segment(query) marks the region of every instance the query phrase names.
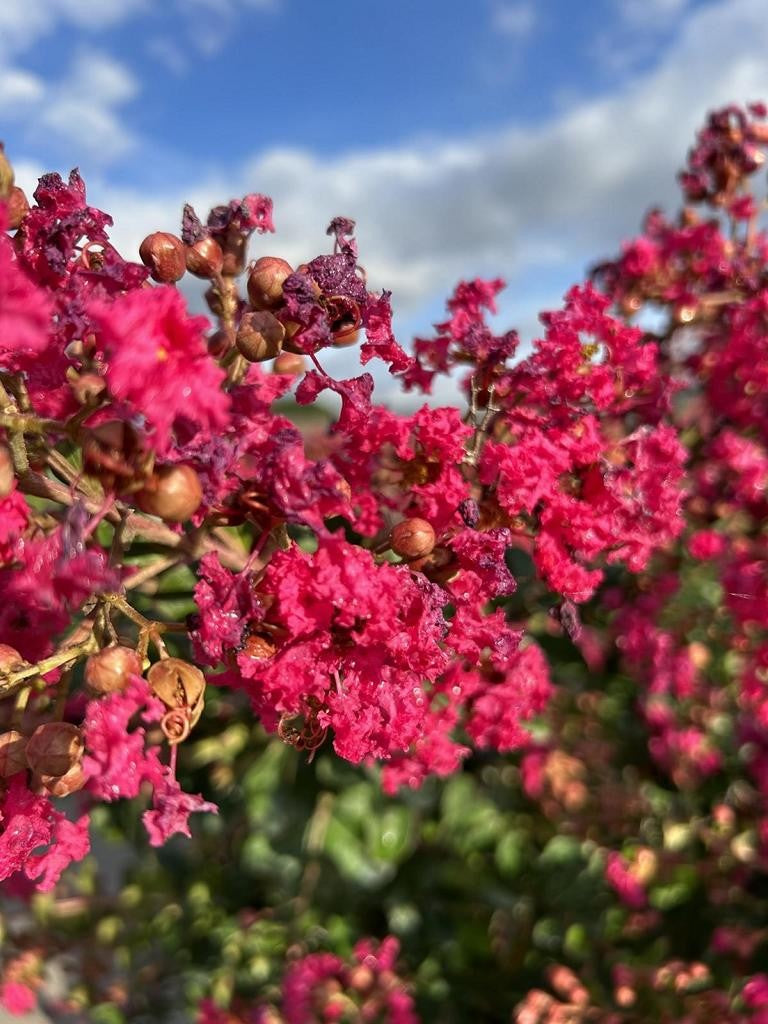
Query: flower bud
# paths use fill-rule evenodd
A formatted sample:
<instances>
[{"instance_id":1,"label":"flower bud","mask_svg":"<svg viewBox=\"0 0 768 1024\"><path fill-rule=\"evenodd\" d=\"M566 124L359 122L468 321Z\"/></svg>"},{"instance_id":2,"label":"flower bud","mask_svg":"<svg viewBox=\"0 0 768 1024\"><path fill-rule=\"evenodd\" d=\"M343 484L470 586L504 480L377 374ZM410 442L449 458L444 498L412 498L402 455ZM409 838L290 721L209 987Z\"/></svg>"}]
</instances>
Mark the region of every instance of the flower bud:
<instances>
[{"instance_id":1,"label":"flower bud","mask_svg":"<svg viewBox=\"0 0 768 1024\"><path fill-rule=\"evenodd\" d=\"M277 357L280 353L285 333L285 329L278 319L271 313L266 310L243 314L237 333L236 344L241 355L250 362L258 362Z\"/></svg>"},{"instance_id":2,"label":"flower bud","mask_svg":"<svg viewBox=\"0 0 768 1024\"><path fill-rule=\"evenodd\" d=\"M84 675L86 684L92 691L102 694L122 691L128 683L131 675L141 675L142 668L140 660L135 651L122 645L114 645L103 649L91 655L86 661Z\"/></svg>"},{"instance_id":3,"label":"flower bud","mask_svg":"<svg viewBox=\"0 0 768 1024\"><path fill-rule=\"evenodd\" d=\"M208 352L214 358L219 359L227 353L235 343L236 336L234 329L230 326L225 326L215 331L208 339Z\"/></svg>"},{"instance_id":4,"label":"flower bud","mask_svg":"<svg viewBox=\"0 0 768 1024\"><path fill-rule=\"evenodd\" d=\"M203 699L206 682L203 673L196 667L180 659L171 657L163 659L152 665L147 674L147 680L153 692L169 709L188 708L191 716L189 724L194 725L199 718L203 708Z\"/></svg>"},{"instance_id":5,"label":"flower bud","mask_svg":"<svg viewBox=\"0 0 768 1024\"><path fill-rule=\"evenodd\" d=\"M218 318L222 317L225 309L221 294L217 287L211 286L204 292L204 297L211 313Z\"/></svg>"},{"instance_id":6,"label":"flower bud","mask_svg":"<svg viewBox=\"0 0 768 1024\"><path fill-rule=\"evenodd\" d=\"M178 281L184 274L186 269L185 248L181 240L176 236L167 232L154 232L146 237L141 244L139 254L142 261L149 269L154 280L163 283L172 283Z\"/></svg>"},{"instance_id":7,"label":"flower bud","mask_svg":"<svg viewBox=\"0 0 768 1024\"><path fill-rule=\"evenodd\" d=\"M223 255L223 262L222 273L226 276L237 276L244 271L247 252L247 235L233 222L229 226L221 240Z\"/></svg>"},{"instance_id":8,"label":"flower bud","mask_svg":"<svg viewBox=\"0 0 768 1024\"><path fill-rule=\"evenodd\" d=\"M8 228L13 231L20 226L29 210L29 203L23 190L17 186L13 186L7 199L7 208Z\"/></svg>"},{"instance_id":9,"label":"flower bud","mask_svg":"<svg viewBox=\"0 0 768 1024\"><path fill-rule=\"evenodd\" d=\"M360 338L360 332L357 328L353 330L341 331L334 335L332 342L333 348L346 347L356 345Z\"/></svg>"},{"instance_id":10,"label":"flower bud","mask_svg":"<svg viewBox=\"0 0 768 1024\"><path fill-rule=\"evenodd\" d=\"M62 722L52 722L39 725L28 741L25 752L28 765L35 774L60 777L67 773L71 767L79 762L82 755L84 746L80 731L75 725Z\"/></svg>"},{"instance_id":11,"label":"flower bud","mask_svg":"<svg viewBox=\"0 0 768 1024\"><path fill-rule=\"evenodd\" d=\"M26 664L25 660L17 650L9 645L0 643L0 673L8 673Z\"/></svg>"},{"instance_id":12,"label":"flower bud","mask_svg":"<svg viewBox=\"0 0 768 1024\"><path fill-rule=\"evenodd\" d=\"M76 763L61 776L49 775L39 775L39 781L53 797L64 797L83 788L87 780L81 763Z\"/></svg>"},{"instance_id":13,"label":"flower bud","mask_svg":"<svg viewBox=\"0 0 768 1024\"><path fill-rule=\"evenodd\" d=\"M14 484L15 476L13 464L9 448L4 444L0 444L0 499L7 497L12 492Z\"/></svg>"},{"instance_id":14,"label":"flower bud","mask_svg":"<svg viewBox=\"0 0 768 1024\"><path fill-rule=\"evenodd\" d=\"M150 476L144 488L137 495L137 505L145 512L156 516L168 522L183 522L189 519L200 506L202 499L202 488L199 476L192 467L184 464L163 466Z\"/></svg>"},{"instance_id":15,"label":"flower bud","mask_svg":"<svg viewBox=\"0 0 768 1024\"><path fill-rule=\"evenodd\" d=\"M88 372L79 375L70 380L70 387L77 401L82 405L94 404L99 397L106 389L106 383L103 377L96 373Z\"/></svg>"},{"instance_id":16,"label":"flower bud","mask_svg":"<svg viewBox=\"0 0 768 1024\"><path fill-rule=\"evenodd\" d=\"M217 274L221 273L224 261L224 255L220 245L216 240L210 237L204 237L186 248L186 268L190 273L199 278L208 279L213 277Z\"/></svg>"},{"instance_id":17,"label":"flower bud","mask_svg":"<svg viewBox=\"0 0 768 1024\"><path fill-rule=\"evenodd\" d=\"M294 272L288 262L278 257L262 257L252 265L247 283L247 287L250 305L256 310L264 310L273 308L281 303L283 296L283 282Z\"/></svg>"},{"instance_id":18,"label":"flower bud","mask_svg":"<svg viewBox=\"0 0 768 1024\"><path fill-rule=\"evenodd\" d=\"M27 768L27 762L25 754L25 749L27 742L26 738L19 732L15 730L11 730L0 735L0 778L7 778Z\"/></svg>"},{"instance_id":19,"label":"flower bud","mask_svg":"<svg viewBox=\"0 0 768 1024\"><path fill-rule=\"evenodd\" d=\"M430 523L423 519L414 517L402 521L393 528L390 535L390 546L395 553L408 560L421 558L427 556L433 551L435 544L435 532Z\"/></svg>"},{"instance_id":20,"label":"flower bud","mask_svg":"<svg viewBox=\"0 0 768 1024\"><path fill-rule=\"evenodd\" d=\"M151 466L153 455L143 448L141 436L130 424L120 420L110 420L88 430L83 445L83 459L86 472L97 476L105 490L113 490L119 493L140 488Z\"/></svg>"},{"instance_id":21,"label":"flower bud","mask_svg":"<svg viewBox=\"0 0 768 1024\"><path fill-rule=\"evenodd\" d=\"M243 647L243 654L257 660L266 660L272 657L276 652L276 648L274 644L264 637L257 634L254 634L248 637Z\"/></svg>"},{"instance_id":22,"label":"flower bud","mask_svg":"<svg viewBox=\"0 0 768 1024\"><path fill-rule=\"evenodd\" d=\"M287 352L282 352L276 359L273 366L273 372L284 374L297 375L304 372L306 366L304 358L300 355Z\"/></svg>"}]
</instances>

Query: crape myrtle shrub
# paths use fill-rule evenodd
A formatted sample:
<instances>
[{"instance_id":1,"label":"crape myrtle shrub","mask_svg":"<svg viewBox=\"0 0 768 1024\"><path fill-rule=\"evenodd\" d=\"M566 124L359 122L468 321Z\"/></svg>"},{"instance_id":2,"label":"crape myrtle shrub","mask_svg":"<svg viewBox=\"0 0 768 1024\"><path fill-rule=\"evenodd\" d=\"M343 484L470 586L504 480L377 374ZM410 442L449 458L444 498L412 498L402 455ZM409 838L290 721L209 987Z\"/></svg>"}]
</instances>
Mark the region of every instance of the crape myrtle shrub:
<instances>
[{"instance_id":1,"label":"crape myrtle shrub","mask_svg":"<svg viewBox=\"0 0 768 1024\"><path fill-rule=\"evenodd\" d=\"M179 235L150 234L134 264L109 244L110 217L88 206L80 177L43 176L29 206L5 160L0 166L0 426L0 874L4 894L1 1003L13 1013L42 1002L61 1020L198 1020L202 1024L348 1022L768 1021L767 925L768 663L766 555L768 240L758 229L763 196L752 193L768 142L765 107L711 114L680 177L686 206L673 220L654 210L640 235L542 319L543 337L521 359L514 331L498 335L486 324L502 281L462 282L449 300L447 318L408 355L392 337L389 294L368 291L350 220L330 224L333 251L294 268L274 255L249 259L248 236L273 230L271 201L255 193L199 216L186 206ZM409 390L428 393L435 375L457 370L465 405L398 415L374 401L371 374L351 367L376 358ZM187 272L206 280L213 322L189 315L175 283ZM345 348L351 375L335 380L323 367L327 347ZM325 393L336 393L340 414L320 427Z\"/></svg>"}]
</instances>

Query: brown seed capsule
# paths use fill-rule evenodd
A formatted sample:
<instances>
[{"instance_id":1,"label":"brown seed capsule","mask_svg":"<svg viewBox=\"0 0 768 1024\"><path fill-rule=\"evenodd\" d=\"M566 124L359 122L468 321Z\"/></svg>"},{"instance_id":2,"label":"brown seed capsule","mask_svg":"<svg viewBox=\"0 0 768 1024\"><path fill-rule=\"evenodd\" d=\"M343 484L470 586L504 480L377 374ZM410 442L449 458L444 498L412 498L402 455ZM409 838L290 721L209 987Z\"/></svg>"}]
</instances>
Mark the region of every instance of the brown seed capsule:
<instances>
[{"instance_id":1,"label":"brown seed capsule","mask_svg":"<svg viewBox=\"0 0 768 1024\"><path fill-rule=\"evenodd\" d=\"M27 762L34 774L59 777L67 773L71 767L79 762L82 755L84 746L80 731L76 726L61 721L41 724L31 736L25 750Z\"/></svg>"},{"instance_id":2,"label":"brown seed capsule","mask_svg":"<svg viewBox=\"0 0 768 1024\"><path fill-rule=\"evenodd\" d=\"M26 664L25 660L17 650L9 645L4 644L0 644L0 673L7 673Z\"/></svg>"},{"instance_id":3,"label":"brown seed capsule","mask_svg":"<svg viewBox=\"0 0 768 1024\"><path fill-rule=\"evenodd\" d=\"M236 340L237 347L242 356L250 362L258 362L277 357L280 353L285 335L285 329L278 319L271 313L267 311L258 311L244 314L239 325Z\"/></svg>"},{"instance_id":4,"label":"brown seed capsule","mask_svg":"<svg viewBox=\"0 0 768 1024\"><path fill-rule=\"evenodd\" d=\"M5 498L10 494L13 488L15 476L13 464L9 448L4 444L0 444L0 498Z\"/></svg>"},{"instance_id":5,"label":"brown seed capsule","mask_svg":"<svg viewBox=\"0 0 768 1024\"><path fill-rule=\"evenodd\" d=\"M221 272L224 262L224 255L221 247L217 241L210 237L204 237L186 248L186 268L190 273L199 278L208 279Z\"/></svg>"},{"instance_id":6,"label":"brown seed capsule","mask_svg":"<svg viewBox=\"0 0 768 1024\"><path fill-rule=\"evenodd\" d=\"M243 653L249 657L259 660L266 660L272 657L276 652L277 648L273 643L260 635L255 634L248 637L243 648Z\"/></svg>"},{"instance_id":7,"label":"brown seed capsule","mask_svg":"<svg viewBox=\"0 0 768 1024\"><path fill-rule=\"evenodd\" d=\"M300 355L284 351L278 356L273 365L273 372L284 374L297 375L305 371L306 366L304 358Z\"/></svg>"},{"instance_id":8,"label":"brown seed capsule","mask_svg":"<svg viewBox=\"0 0 768 1024\"><path fill-rule=\"evenodd\" d=\"M114 645L103 649L91 655L86 661L84 675L86 685L94 692L103 694L121 691L127 686L131 675L141 676L142 666L136 651L121 645Z\"/></svg>"},{"instance_id":9,"label":"brown seed capsule","mask_svg":"<svg viewBox=\"0 0 768 1024\"><path fill-rule=\"evenodd\" d=\"M356 329L354 330L342 331L334 335L332 343L333 347L344 347L356 345L360 338L360 331Z\"/></svg>"},{"instance_id":10,"label":"brown seed capsule","mask_svg":"<svg viewBox=\"0 0 768 1024\"><path fill-rule=\"evenodd\" d=\"M231 223L223 236L219 236L224 258L222 273L226 276L238 276L244 271L247 252L248 237L236 223Z\"/></svg>"},{"instance_id":11,"label":"brown seed capsule","mask_svg":"<svg viewBox=\"0 0 768 1024\"><path fill-rule=\"evenodd\" d=\"M199 476L193 468L184 464L163 466L150 476L144 488L137 495L137 504L143 511L169 522L184 522L192 516L202 502L202 488Z\"/></svg>"},{"instance_id":12,"label":"brown seed capsule","mask_svg":"<svg viewBox=\"0 0 768 1024\"><path fill-rule=\"evenodd\" d=\"M27 742L26 738L19 732L15 730L11 730L0 735L0 778L7 778L27 768L27 762L25 754L25 749Z\"/></svg>"},{"instance_id":13,"label":"brown seed capsule","mask_svg":"<svg viewBox=\"0 0 768 1024\"><path fill-rule=\"evenodd\" d=\"M236 334L233 327L227 326L215 331L208 339L208 350L211 356L218 359L227 353L235 343Z\"/></svg>"},{"instance_id":14,"label":"brown seed capsule","mask_svg":"<svg viewBox=\"0 0 768 1024\"><path fill-rule=\"evenodd\" d=\"M149 269L154 280L163 283L172 283L178 281L184 274L186 270L185 247L181 240L176 236L167 232L154 232L146 237L141 244L139 254L142 261Z\"/></svg>"},{"instance_id":15,"label":"brown seed capsule","mask_svg":"<svg viewBox=\"0 0 768 1024\"><path fill-rule=\"evenodd\" d=\"M250 305L256 310L264 310L273 308L281 303L283 296L283 282L294 272L288 262L278 257L261 257L252 265L248 279L247 286Z\"/></svg>"},{"instance_id":16,"label":"brown seed capsule","mask_svg":"<svg viewBox=\"0 0 768 1024\"><path fill-rule=\"evenodd\" d=\"M13 186L7 199L7 206L8 228L13 231L20 226L29 210L29 203L23 190L17 186Z\"/></svg>"},{"instance_id":17,"label":"brown seed capsule","mask_svg":"<svg viewBox=\"0 0 768 1024\"><path fill-rule=\"evenodd\" d=\"M4 199L8 197L14 185L15 178L13 169L4 152L4 146L0 142L0 199Z\"/></svg>"},{"instance_id":18,"label":"brown seed capsule","mask_svg":"<svg viewBox=\"0 0 768 1024\"><path fill-rule=\"evenodd\" d=\"M202 713L205 684L205 677L198 668L180 659L171 657L162 660L152 665L147 675L148 682L154 694L172 711L184 708L188 709L190 726L194 726Z\"/></svg>"},{"instance_id":19,"label":"brown seed capsule","mask_svg":"<svg viewBox=\"0 0 768 1024\"><path fill-rule=\"evenodd\" d=\"M218 318L223 316L225 307L219 288L212 286L204 292L204 297L211 312Z\"/></svg>"},{"instance_id":20,"label":"brown seed capsule","mask_svg":"<svg viewBox=\"0 0 768 1024\"><path fill-rule=\"evenodd\" d=\"M52 796L59 797L64 797L83 788L86 782L86 777L81 763L77 763L61 776L49 775L39 775L39 781Z\"/></svg>"},{"instance_id":21,"label":"brown seed capsule","mask_svg":"<svg viewBox=\"0 0 768 1024\"><path fill-rule=\"evenodd\" d=\"M141 437L131 425L119 420L112 420L103 423L87 431L83 447L84 466L87 472L97 476L105 489L123 493L141 488L153 461L153 454L143 449Z\"/></svg>"},{"instance_id":22,"label":"brown seed capsule","mask_svg":"<svg viewBox=\"0 0 768 1024\"><path fill-rule=\"evenodd\" d=\"M423 519L414 517L404 520L393 527L390 536L390 546L395 553L408 560L425 557L433 551L435 544L435 533L430 523Z\"/></svg>"}]
</instances>

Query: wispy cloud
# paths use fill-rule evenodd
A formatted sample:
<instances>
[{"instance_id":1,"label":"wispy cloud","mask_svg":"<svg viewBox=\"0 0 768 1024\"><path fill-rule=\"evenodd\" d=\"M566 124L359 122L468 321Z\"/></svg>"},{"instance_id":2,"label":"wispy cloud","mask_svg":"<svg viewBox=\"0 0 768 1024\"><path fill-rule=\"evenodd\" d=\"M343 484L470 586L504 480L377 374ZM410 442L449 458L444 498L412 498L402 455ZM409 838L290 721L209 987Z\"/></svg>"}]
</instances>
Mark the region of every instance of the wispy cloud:
<instances>
[{"instance_id":1,"label":"wispy cloud","mask_svg":"<svg viewBox=\"0 0 768 1024\"><path fill-rule=\"evenodd\" d=\"M137 140L126 126L121 116L121 108L138 93L138 84L128 69L107 54L95 49L85 49L76 54L67 72L58 80L47 80L17 68L0 66L0 110L6 122L16 122L29 148L33 151L43 145L48 149L65 144L68 150L76 150L95 166L103 166L123 155L136 145Z\"/></svg>"},{"instance_id":2,"label":"wispy cloud","mask_svg":"<svg viewBox=\"0 0 768 1024\"><path fill-rule=\"evenodd\" d=\"M689 5L689 0L619 0L616 4L616 12L623 20L632 24L652 28L657 28L677 19L683 14Z\"/></svg>"},{"instance_id":3,"label":"wispy cloud","mask_svg":"<svg viewBox=\"0 0 768 1024\"><path fill-rule=\"evenodd\" d=\"M499 2L494 5L491 16L491 27L497 33L518 40L526 39L531 35L537 23L537 17L536 8L532 2Z\"/></svg>"},{"instance_id":4,"label":"wispy cloud","mask_svg":"<svg viewBox=\"0 0 768 1024\"><path fill-rule=\"evenodd\" d=\"M97 32L134 16L139 12L146 9L150 0L3 0L0 4L0 56L23 52L43 37L54 33L61 24L71 23L86 31Z\"/></svg>"},{"instance_id":5,"label":"wispy cloud","mask_svg":"<svg viewBox=\"0 0 768 1024\"><path fill-rule=\"evenodd\" d=\"M39 77L23 70L8 67L4 68L0 67L0 109L16 110L19 114L26 113L30 106L41 101L45 94L45 84Z\"/></svg>"}]
</instances>

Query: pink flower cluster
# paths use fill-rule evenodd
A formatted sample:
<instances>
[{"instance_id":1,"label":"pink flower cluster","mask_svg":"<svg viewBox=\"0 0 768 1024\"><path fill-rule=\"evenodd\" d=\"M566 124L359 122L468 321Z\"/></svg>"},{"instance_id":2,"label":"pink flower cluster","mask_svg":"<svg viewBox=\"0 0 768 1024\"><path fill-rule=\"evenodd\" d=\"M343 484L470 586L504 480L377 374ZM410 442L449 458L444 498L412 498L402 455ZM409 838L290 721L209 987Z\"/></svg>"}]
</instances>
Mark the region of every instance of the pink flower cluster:
<instances>
[{"instance_id":1,"label":"pink flower cluster","mask_svg":"<svg viewBox=\"0 0 768 1024\"><path fill-rule=\"evenodd\" d=\"M178 750L203 713L206 680L197 667L174 655L192 653L212 684L243 694L265 727L310 756L328 738L348 762L382 762L387 791L455 771L474 748L507 751L527 743L526 721L543 711L551 691L545 655L505 609L517 586L507 562L512 548L528 554L578 635L577 603L592 597L608 566L623 564L636 573L680 533L684 451L667 416L674 388L663 372L659 345L608 314L608 300L589 285L571 290L562 311L543 315L544 335L528 358L514 364L515 332L495 336L484 321L502 282L462 282L449 301L449 319L408 355L393 338L390 295L368 292L349 219L332 221L333 251L295 268L271 255L246 263L249 237L273 230L271 201L256 193L212 209L205 223L186 206L180 236L157 231L141 244L142 265L124 259L108 241L109 216L87 205L84 184L75 171L66 183L56 174L43 176L31 203L0 203L9 230L0 235L0 645L0 842L3 879L22 874L50 889L68 862L86 855L88 810L94 801L152 799L143 817L152 845L188 828L190 812L215 810L213 803L182 792L175 773ZM379 358L405 387L429 389L435 373L465 366L468 409L428 407L400 415L373 401L373 377L366 372L336 380L322 367L323 350L353 344L361 333L360 364ZM131 601L132 592L180 563L195 571L197 612L182 624L147 618ZM323 402L329 392L341 402L329 430L304 436L284 410ZM176 283L186 271L208 281L207 302L217 324L189 315ZM138 567L133 543L150 542L156 560ZM759 310L742 327L748 351ZM275 359L270 375L257 364Z\"/></svg>"}]
</instances>

